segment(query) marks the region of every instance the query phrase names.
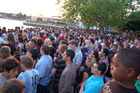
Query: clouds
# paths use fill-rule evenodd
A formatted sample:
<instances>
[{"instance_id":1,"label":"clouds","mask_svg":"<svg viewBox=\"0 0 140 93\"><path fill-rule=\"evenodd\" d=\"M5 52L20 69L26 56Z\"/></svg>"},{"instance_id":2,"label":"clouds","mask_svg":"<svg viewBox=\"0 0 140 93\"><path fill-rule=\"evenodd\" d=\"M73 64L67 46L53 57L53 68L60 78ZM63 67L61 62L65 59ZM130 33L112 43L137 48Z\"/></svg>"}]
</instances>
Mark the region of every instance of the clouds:
<instances>
[{"instance_id":1,"label":"clouds","mask_svg":"<svg viewBox=\"0 0 140 93\"><path fill-rule=\"evenodd\" d=\"M47 17L60 15L59 8L62 6L60 5L55 4L57 3L57 0L1 0L0 4L1 2L0 8L0 12L4 12L19 13L19 12L26 13L28 15L40 16L38 15L42 14L43 16L47 16Z\"/></svg>"}]
</instances>

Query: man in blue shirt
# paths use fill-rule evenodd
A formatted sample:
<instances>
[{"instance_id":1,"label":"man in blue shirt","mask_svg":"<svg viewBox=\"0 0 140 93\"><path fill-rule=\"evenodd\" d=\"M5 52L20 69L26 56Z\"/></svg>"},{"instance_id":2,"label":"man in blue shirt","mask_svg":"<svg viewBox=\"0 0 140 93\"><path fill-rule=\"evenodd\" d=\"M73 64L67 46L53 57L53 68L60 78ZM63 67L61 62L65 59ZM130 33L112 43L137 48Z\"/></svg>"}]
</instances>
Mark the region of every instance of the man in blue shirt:
<instances>
[{"instance_id":1,"label":"man in blue shirt","mask_svg":"<svg viewBox=\"0 0 140 93\"><path fill-rule=\"evenodd\" d=\"M75 56L73 60L73 64L76 65L77 68L79 69L82 63L83 57L83 55L80 49L78 49L78 41L76 40L72 40L68 43L70 44L70 48L75 52Z\"/></svg>"},{"instance_id":2,"label":"man in blue shirt","mask_svg":"<svg viewBox=\"0 0 140 93\"><path fill-rule=\"evenodd\" d=\"M26 86L26 93L36 93L38 82L39 84L39 72L35 69L33 69L33 59L29 56L25 56L25 55L21 57L21 68L25 71L21 73L20 73L18 77L18 79L22 81L22 83L23 81Z\"/></svg>"},{"instance_id":3,"label":"man in blue shirt","mask_svg":"<svg viewBox=\"0 0 140 93\"><path fill-rule=\"evenodd\" d=\"M104 84L103 78L102 74L106 71L106 64L102 62L101 63L97 62L96 62L91 69L91 72L95 75L93 75L86 80L81 86L80 92L78 93L100 93L101 89Z\"/></svg>"},{"instance_id":4,"label":"man in blue shirt","mask_svg":"<svg viewBox=\"0 0 140 93\"><path fill-rule=\"evenodd\" d=\"M49 83L50 83L51 79L51 73L52 63L52 59L50 55L49 54L49 47L45 45L43 45L40 50L41 57L35 66L35 70L36 68L39 72L40 79L39 83L37 87L37 93L47 93L47 89L46 88Z\"/></svg>"}]
</instances>

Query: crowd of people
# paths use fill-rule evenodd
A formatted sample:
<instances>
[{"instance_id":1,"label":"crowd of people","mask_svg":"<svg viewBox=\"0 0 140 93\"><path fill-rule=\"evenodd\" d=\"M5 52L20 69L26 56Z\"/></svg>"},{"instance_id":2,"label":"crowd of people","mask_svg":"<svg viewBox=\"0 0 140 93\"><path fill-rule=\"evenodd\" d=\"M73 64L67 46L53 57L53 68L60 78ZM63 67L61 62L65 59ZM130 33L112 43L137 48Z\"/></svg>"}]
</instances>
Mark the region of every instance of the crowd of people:
<instances>
[{"instance_id":1,"label":"crowd of people","mask_svg":"<svg viewBox=\"0 0 140 93\"><path fill-rule=\"evenodd\" d=\"M15 27L15 29L6 29L6 27L0 27L0 89L1 93L140 93L140 47L140 39L134 35L124 32L124 34L116 34L99 31L94 30L94 31L80 29L56 28L25 28Z\"/></svg>"}]
</instances>

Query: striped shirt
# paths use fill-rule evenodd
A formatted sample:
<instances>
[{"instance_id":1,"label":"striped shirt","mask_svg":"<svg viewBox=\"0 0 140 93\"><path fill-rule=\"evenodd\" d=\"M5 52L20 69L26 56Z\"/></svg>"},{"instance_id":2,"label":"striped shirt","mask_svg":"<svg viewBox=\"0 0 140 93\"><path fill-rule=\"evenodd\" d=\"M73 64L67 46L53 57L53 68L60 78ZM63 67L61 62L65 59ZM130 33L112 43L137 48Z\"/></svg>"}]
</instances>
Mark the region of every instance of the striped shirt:
<instances>
[{"instance_id":1,"label":"striped shirt","mask_svg":"<svg viewBox=\"0 0 140 93\"><path fill-rule=\"evenodd\" d=\"M66 66L65 61L64 61L60 58L61 59L57 59L53 66L54 69L55 67L56 71L56 72L53 79L53 83L56 83L58 85L61 75L61 74L63 71L65 67Z\"/></svg>"}]
</instances>

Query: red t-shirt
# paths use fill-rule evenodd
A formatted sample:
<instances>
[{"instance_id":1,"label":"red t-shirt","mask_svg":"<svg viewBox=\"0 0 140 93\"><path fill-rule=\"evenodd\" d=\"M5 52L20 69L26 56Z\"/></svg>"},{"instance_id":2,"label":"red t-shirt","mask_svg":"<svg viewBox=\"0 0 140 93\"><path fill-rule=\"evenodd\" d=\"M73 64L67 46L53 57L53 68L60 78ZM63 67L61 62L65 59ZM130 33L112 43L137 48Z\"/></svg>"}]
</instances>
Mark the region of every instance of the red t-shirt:
<instances>
[{"instance_id":1,"label":"red t-shirt","mask_svg":"<svg viewBox=\"0 0 140 93\"><path fill-rule=\"evenodd\" d=\"M44 43L45 39L49 37L45 36L44 36L40 39L42 39L44 45Z\"/></svg>"}]
</instances>

